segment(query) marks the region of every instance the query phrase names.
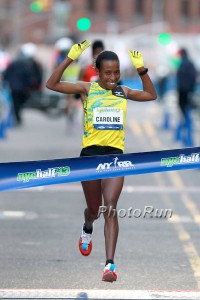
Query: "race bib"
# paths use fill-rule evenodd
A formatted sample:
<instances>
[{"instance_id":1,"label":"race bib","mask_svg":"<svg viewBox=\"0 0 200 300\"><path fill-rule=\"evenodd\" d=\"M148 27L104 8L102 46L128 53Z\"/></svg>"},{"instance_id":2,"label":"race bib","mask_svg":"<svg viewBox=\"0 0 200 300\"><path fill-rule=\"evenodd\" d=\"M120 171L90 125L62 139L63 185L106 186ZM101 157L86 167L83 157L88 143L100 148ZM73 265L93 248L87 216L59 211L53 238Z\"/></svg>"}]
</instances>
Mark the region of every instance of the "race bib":
<instances>
[{"instance_id":1,"label":"race bib","mask_svg":"<svg viewBox=\"0 0 200 300\"><path fill-rule=\"evenodd\" d=\"M93 124L95 129L102 130L119 130L123 129L123 110L122 108L106 107L97 107L99 108L94 108L93 113Z\"/></svg>"}]
</instances>

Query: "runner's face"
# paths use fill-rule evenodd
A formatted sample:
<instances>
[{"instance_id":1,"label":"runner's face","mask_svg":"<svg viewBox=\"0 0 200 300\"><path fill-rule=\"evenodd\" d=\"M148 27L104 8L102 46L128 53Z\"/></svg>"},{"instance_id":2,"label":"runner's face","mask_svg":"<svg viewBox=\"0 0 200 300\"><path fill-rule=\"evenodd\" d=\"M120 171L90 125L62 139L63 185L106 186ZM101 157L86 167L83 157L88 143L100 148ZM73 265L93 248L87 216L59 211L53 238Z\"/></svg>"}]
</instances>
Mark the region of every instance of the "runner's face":
<instances>
[{"instance_id":1,"label":"runner's face","mask_svg":"<svg viewBox=\"0 0 200 300\"><path fill-rule=\"evenodd\" d=\"M120 73L119 62L116 60L102 60L100 70L97 70L99 77L99 84L103 89L112 90L113 90L120 78Z\"/></svg>"}]
</instances>

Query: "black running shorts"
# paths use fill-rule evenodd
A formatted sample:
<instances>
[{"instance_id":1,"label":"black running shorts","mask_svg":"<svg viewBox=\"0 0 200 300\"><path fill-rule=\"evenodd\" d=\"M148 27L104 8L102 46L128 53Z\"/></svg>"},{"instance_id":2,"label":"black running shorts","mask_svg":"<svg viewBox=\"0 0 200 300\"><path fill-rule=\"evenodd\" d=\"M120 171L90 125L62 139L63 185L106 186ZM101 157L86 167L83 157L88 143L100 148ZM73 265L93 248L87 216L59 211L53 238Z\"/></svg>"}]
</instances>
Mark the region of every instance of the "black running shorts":
<instances>
[{"instance_id":1,"label":"black running shorts","mask_svg":"<svg viewBox=\"0 0 200 300\"><path fill-rule=\"evenodd\" d=\"M87 156L104 155L117 154L121 154L124 152L120 149L108 146L97 146L93 145L95 146L91 146L84 148L82 148L80 155L81 156Z\"/></svg>"}]
</instances>

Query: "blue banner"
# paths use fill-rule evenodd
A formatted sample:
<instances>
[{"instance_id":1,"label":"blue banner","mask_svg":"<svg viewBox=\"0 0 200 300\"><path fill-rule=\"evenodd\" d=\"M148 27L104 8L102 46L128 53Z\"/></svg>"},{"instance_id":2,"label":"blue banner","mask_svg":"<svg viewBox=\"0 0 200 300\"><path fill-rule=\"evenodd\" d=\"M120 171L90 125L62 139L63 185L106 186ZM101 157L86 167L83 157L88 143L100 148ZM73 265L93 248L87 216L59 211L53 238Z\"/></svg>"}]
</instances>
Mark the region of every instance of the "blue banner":
<instances>
[{"instance_id":1,"label":"blue banner","mask_svg":"<svg viewBox=\"0 0 200 300\"><path fill-rule=\"evenodd\" d=\"M85 157L70 158L62 159L48 160L32 161L16 162L0 163L0 191L20 189L48 185L91 180L113 177L133 175L157 172L164 172L169 171L200 168L200 147L192 147L194 148L189 148L137 153L130 153L126 154Z\"/></svg>"}]
</instances>

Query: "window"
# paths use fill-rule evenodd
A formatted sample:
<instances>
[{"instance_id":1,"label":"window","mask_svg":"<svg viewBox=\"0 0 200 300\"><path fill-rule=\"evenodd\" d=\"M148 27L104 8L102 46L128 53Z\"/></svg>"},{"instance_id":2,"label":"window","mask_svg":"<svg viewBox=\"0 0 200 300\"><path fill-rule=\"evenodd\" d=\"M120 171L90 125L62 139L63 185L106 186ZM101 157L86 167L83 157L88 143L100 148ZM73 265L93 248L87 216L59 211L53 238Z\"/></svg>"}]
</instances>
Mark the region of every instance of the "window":
<instances>
[{"instance_id":1,"label":"window","mask_svg":"<svg viewBox=\"0 0 200 300\"><path fill-rule=\"evenodd\" d=\"M152 9L152 18L153 22L162 22L164 18L164 1L157 0L153 0Z\"/></svg>"},{"instance_id":2,"label":"window","mask_svg":"<svg viewBox=\"0 0 200 300\"><path fill-rule=\"evenodd\" d=\"M182 5L181 10L182 16L184 20L188 19L189 15L189 0L182 0Z\"/></svg>"},{"instance_id":3,"label":"window","mask_svg":"<svg viewBox=\"0 0 200 300\"><path fill-rule=\"evenodd\" d=\"M198 16L200 16L200 0L197 1L199 1L198 4ZM200 20L199 19L199 21L200 21Z\"/></svg>"},{"instance_id":4,"label":"window","mask_svg":"<svg viewBox=\"0 0 200 300\"><path fill-rule=\"evenodd\" d=\"M114 0L110 0L108 1L107 2L107 7L108 13L113 14L115 13L115 7L116 1Z\"/></svg>"},{"instance_id":5,"label":"window","mask_svg":"<svg viewBox=\"0 0 200 300\"><path fill-rule=\"evenodd\" d=\"M95 10L95 0L88 0L88 8L90 12L94 12Z\"/></svg>"},{"instance_id":6,"label":"window","mask_svg":"<svg viewBox=\"0 0 200 300\"><path fill-rule=\"evenodd\" d=\"M135 0L135 10L136 14L140 15L144 14L143 13L144 0Z\"/></svg>"},{"instance_id":7,"label":"window","mask_svg":"<svg viewBox=\"0 0 200 300\"><path fill-rule=\"evenodd\" d=\"M144 0L134 0L134 9L133 20L135 23L136 24L141 25L144 21Z\"/></svg>"}]
</instances>

